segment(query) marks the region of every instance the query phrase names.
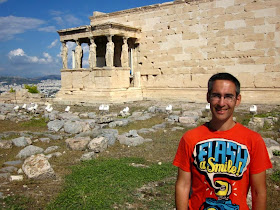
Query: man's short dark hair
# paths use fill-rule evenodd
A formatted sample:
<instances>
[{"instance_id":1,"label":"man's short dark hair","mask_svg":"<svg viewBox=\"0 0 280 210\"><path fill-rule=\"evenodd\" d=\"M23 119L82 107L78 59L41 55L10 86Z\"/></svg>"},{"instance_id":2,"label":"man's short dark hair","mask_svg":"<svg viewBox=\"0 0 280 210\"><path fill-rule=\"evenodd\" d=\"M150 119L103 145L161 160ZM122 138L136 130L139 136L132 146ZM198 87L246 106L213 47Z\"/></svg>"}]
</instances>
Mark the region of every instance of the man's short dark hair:
<instances>
[{"instance_id":1,"label":"man's short dark hair","mask_svg":"<svg viewBox=\"0 0 280 210\"><path fill-rule=\"evenodd\" d=\"M236 88L236 95L237 97L240 93L240 83L237 78L232 75L228 73L218 73L216 74L215 74L209 79L208 84L208 94L210 94L213 88L213 85L214 81L219 80L227 80L231 81L235 84Z\"/></svg>"}]
</instances>

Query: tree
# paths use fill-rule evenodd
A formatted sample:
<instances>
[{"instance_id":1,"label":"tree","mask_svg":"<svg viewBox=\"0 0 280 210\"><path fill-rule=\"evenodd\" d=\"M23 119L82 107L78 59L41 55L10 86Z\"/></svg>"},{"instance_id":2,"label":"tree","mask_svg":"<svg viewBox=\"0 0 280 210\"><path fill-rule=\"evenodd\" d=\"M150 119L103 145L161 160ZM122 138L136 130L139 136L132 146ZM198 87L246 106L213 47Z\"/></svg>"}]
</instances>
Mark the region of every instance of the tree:
<instances>
[{"instance_id":1,"label":"tree","mask_svg":"<svg viewBox=\"0 0 280 210\"><path fill-rule=\"evenodd\" d=\"M39 93L39 90L38 90L36 85L34 85L30 86L26 84L24 85L25 89L28 89L28 92L31 93Z\"/></svg>"}]
</instances>

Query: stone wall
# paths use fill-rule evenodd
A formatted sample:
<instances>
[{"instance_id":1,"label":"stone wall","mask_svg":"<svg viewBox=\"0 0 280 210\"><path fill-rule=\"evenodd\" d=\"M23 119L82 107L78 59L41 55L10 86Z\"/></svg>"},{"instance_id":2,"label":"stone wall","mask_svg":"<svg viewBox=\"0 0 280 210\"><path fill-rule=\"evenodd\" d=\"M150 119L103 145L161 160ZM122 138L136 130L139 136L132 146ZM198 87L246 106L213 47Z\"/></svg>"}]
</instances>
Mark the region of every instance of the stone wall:
<instances>
[{"instance_id":1,"label":"stone wall","mask_svg":"<svg viewBox=\"0 0 280 210\"><path fill-rule=\"evenodd\" d=\"M141 37L139 41L137 64L134 68L134 72L140 72L140 83L144 99L183 99L190 101L205 102L206 84L209 77L213 74L219 72L228 72L238 77L242 87L243 101L257 103L280 103L280 96L280 0L216 0L190 1L186 0L170 2L106 14L100 14L90 17L92 25L110 22L120 23L131 26L141 28Z\"/></svg>"},{"instance_id":2,"label":"stone wall","mask_svg":"<svg viewBox=\"0 0 280 210\"><path fill-rule=\"evenodd\" d=\"M5 92L0 94L0 103L6 103L19 104L23 104L34 103L43 104L46 102L52 101L52 99L50 98L44 98L44 95L40 93L29 93L27 89L22 89L15 92Z\"/></svg>"}]
</instances>

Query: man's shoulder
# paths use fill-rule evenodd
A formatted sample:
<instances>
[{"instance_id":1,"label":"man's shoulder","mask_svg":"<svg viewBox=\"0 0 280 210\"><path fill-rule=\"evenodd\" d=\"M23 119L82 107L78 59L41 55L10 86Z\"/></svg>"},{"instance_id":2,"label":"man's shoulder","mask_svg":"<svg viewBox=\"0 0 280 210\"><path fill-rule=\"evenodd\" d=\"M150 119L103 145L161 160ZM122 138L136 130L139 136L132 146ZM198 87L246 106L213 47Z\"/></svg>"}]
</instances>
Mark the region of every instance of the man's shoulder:
<instances>
[{"instance_id":1,"label":"man's shoulder","mask_svg":"<svg viewBox=\"0 0 280 210\"><path fill-rule=\"evenodd\" d=\"M236 128L237 130L242 132L244 135L246 133L250 135L256 135L260 136L260 134L253 130L252 130L249 128L239 123L236 123Z\"/></svg>"},{"instance_id":2,"label":"man's shoulder","mask_svg":"<svg viewBox=\"0 0 280 210\"><path fill-rule=\"evenodd\" d=\"M206 124L201 125L199 126L189 130L185 132L184 136L190 136L199 135L207 130L207 128Z\"/></svg>"}]
</instances>

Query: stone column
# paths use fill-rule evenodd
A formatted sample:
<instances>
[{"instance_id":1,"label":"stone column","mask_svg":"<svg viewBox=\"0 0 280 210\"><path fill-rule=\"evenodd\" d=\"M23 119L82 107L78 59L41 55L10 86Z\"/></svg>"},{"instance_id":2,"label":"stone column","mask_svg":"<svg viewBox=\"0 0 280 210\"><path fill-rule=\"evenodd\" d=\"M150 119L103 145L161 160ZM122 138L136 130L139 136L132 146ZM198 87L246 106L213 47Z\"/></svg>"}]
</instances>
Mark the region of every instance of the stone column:
<instances>
[{"instance_id":1,"label":"stone column","mask_svg":"<svg viewBox=\"0 0 280 210\"><path fill-rule=\"evenodd\" d=\"M67 65L68 59L68 49L65 41L63 41L62 44L62 49L61 58L62 56L63 69L67 69L68 67L68 63Z\"/></svg>"},{"instance_id":2,"label":"stone column","mask_svg":"<svg viewBox=\"0 0 280 210\"><path fill-rule=\"evenodd\" d=\"M109 67L113 67L114 65L114 43L112 41L112 35L108 35L110 36L107 36L108 41L106 47L106 53L105 57L106 61L106 66Z\"/></svg>"},{"instance_id":3,"label":"stone column","mask_svg":"<svg viewBox=\"0 0 280 210\"><path fill-rule=\"evenodd\" d=\"M121 59L122 67L126 67L130 66L128 64L128 46L127 42L128 38L127 37L123 37L123 40L124 44L122 46L122 52Z\"/></svg>"},{"instance_id":4,"label":"stone column","mask_svg":"<svg viewBox=\"0 0 280 210\"><path fill-rule=\"evenodd\" d=\"M89 67L92 68L96 67L96 45L94 41L94 37L92 37L90 38L89 53Z\"/></svg>"},{"instance_id":5,"label":"stone column","mask_svg":"<svg viewBox=\"0 0 280 210\"><path fill-rule=\"evenodd\" d=\"M80 43L79 40L76 40L76 43L77 45L75 49L75 53L76 63L75 67L78 68L82 68L82 63L83 51Z\"/></svg>"}]
</instances>

